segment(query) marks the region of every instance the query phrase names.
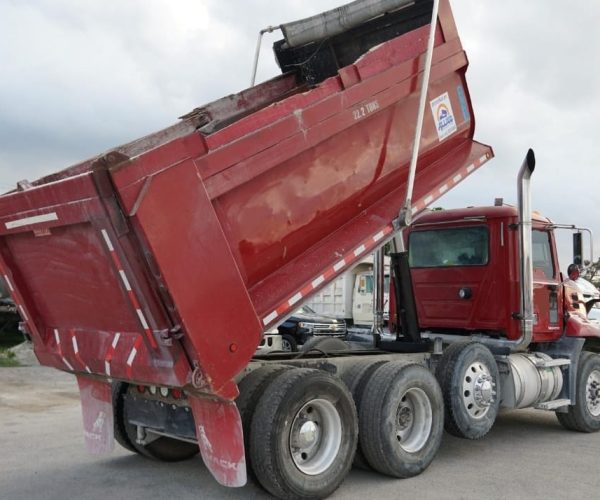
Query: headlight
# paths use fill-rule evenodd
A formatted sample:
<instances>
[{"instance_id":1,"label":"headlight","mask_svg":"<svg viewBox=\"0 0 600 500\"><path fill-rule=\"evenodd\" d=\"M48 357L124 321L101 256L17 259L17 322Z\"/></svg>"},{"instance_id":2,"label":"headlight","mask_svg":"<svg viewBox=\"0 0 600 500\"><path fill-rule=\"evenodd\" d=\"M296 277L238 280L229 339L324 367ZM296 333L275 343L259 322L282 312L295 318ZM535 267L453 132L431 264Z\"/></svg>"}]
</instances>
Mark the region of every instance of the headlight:
<instances>
[{"instance_id":1,"label":"headlight","mask_svg":"<svg viewBox=\"0 0 600 500\"><path fill-rule=\"evenodd\" d=\"M298 325L300 328L309 329L307 330L312 330L314 325L312 324L314 323L300 322L299 321Z\"/></svg>"}]
</instances>

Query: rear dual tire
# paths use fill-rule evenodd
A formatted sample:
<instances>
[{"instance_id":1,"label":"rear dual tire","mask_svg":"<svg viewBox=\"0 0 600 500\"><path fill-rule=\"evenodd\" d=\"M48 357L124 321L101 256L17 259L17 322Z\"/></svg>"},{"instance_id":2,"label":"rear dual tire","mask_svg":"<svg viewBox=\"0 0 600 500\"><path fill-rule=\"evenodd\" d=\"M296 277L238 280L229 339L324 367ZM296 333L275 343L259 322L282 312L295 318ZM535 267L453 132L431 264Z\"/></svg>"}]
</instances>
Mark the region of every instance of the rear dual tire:
<instances>
[{"instance_id":1,"label":"rear dual tire","mask_svg":"<svg viewBox=\"0 0 600 500\"><path fill-rule=\"evenodd\" d=\"M324 498L337 489L349 471L356 447L358 430L356 410L350 393L340 380L320 370L291 368L280 373L266 388L256 406L251 424L249 454L254 473L260 483L265 489L278 498L295 499Z\"/></svg>"},{"instance_id":2,"label":"rear dual tire","mask_svg":"<svg viewBox=\"0 0 600 500\"><path fill-rule=\"evenodd\" d=\"M443 400L441 391L435 378L424 366L397 362L390 362L382 365L373 372L366 386L359 412L360 434L360 447L368 464L378 472L394 477L403 478L412 477L421 473L430 465L438 451L443 435Z\"/></svg>"}]
</instances>

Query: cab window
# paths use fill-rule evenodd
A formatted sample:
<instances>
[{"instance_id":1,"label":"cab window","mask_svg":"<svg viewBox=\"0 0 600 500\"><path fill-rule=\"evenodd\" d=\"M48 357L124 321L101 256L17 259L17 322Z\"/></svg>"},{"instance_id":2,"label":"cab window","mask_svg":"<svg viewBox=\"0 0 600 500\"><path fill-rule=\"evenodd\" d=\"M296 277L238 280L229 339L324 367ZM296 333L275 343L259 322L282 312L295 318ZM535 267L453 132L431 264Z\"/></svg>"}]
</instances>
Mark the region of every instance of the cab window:
<instances>
[{"instance_id":1,"label":"cab window","mask_svg":"<svg viewBox=\"0 0 600 500\"><path fill-rule=\"evenodd\" d=\"M489 237L488 228L484 226L415 231L411 234L409 240L409 262L411 267L416 268L449 267L476 266L487 265L489 258Z\"/></svg>"},{"instance_id":2,"label":"cab window","mask_svg":"<svg viewBox=\"0 0 600 500\"><path fill-rule=\"evenodd\" d=\"M534 273L540 272L543 273L546 278L550 279L555 277L555 272L550 241L550 236L547 231L537 230L532 230L532 256Z\"/></svg>"},{"instance_id":3,"label":"cab window","mask_svg":"<svg viewBox=\"0 0 600 500\"><path fill-rule=\"evenodd\" d=\"M360 275L359 278L359 283L358 292L361 294L369 294L373 293L373 275Z\"/></svg>"}]
</instances>

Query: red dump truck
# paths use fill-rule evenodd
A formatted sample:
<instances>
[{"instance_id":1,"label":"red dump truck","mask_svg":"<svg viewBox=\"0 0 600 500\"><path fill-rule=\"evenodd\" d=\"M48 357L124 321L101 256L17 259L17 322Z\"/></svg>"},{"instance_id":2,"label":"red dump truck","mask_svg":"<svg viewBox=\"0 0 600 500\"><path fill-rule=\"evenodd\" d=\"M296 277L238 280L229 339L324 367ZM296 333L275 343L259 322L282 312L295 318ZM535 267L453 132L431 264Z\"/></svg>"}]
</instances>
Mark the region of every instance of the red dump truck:
<instances>
[{"instance_id":1,"label":"red dump truck","mask_svg":"<svg viewBox=\"0 0 600 500\"><path fill-rule=\"evenodd\" d=\"M280 27L285 37L273 47L283 75L191 111L175 125L34 182L24 182L0 198L0 267L41 363L76 375L80 390L86 446L94 453L109 452L115 440L132 452L170 462L200 454L214 477L225 486L243 486L248 468L266 490L280 498L321 498L336 490L354 461L394 477L410 477L423 471L434 459L445 426L455 434L474 439L486 434L500 406L556 408L565 426L587 431L600 427L600 367L597 356L581 351L586 337L599 337L579 315L564 316L569 298L557 280L556 259L543 277L533 271L528 246L530 221L507 210L460 219L470 232L489 235L487 255L467 268L414 266L414 293L401 230L430 204L493 157L491 148L474 141L474 117L465 77L467 64L448 1L360 0L343 8ZM281 322L311 296L365 256L390 241L397 252L392 265L396 337L390 341L375 332L372 345L330 340L298 353L255 353L265 332ZM426 219L409 236L410 245L427 242L427 231L441 230L453 221ZM547 221L535 219L534 229L548 235ZM413 264L423 263L429 247L414 255ZM525 179L534 166L531 154L522 171ZM532 282L540 308L534 321Z\"/></svg>"}]
</instances>

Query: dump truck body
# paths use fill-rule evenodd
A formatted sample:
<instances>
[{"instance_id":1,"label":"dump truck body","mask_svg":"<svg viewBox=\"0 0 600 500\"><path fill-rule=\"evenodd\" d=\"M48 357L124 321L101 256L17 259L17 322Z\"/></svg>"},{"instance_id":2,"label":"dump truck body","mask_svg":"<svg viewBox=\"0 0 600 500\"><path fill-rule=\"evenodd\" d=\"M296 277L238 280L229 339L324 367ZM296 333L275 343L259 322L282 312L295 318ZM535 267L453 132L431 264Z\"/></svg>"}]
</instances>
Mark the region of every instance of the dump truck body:
<instances>
[{"instance_id":1,"label":"dump truck body","mask_svg":"<svg viewBox=\"0 0 600 500\"><path fill-rule=\"evenodd\" d=\"M92 451L101 452L111 449L113 429L131 449L146 442L142 434L128 435L131 422L113 409L123 402L136 402L132 387L164 387L169 404L174 390L186 389L184 407L192 411L198 445L209 469L221 483L238 487L246 481L241 415L233 402L238 395L237 383L258 348L264 333L300 306L305 300L392 237L401 224L398 214L404 205L431 15L433 2L418 1L371 19L350 33L333 36L330 55L316 58L319 67L305 67L194 110L173 126L31 183L21 182L16 190L0 197L0 267L42 364L77 374L81 394L86 442ZM442 0L433 37L432 65L411 209L414 216L492 158L492 149L473 140L474 118L465 77L467 63L447 0ZM311 373L285 373L292 391L294 377L312 377L332 399L341 391L349 413L356 410L339 383ZM356 425L355 413L337 417L331 402L310 403L329 423L338 418L350 437ZM414 404L440 400L439 390L430 373L411 368L414 377L427 382ZM275 46L283 68L292 68L307 47L289 43ZM431 459L439 446L441 414L434 410L436 439L427 444ZM296 429L303 438L316 435L315 422L309 430L300 423ZM111 382L125 382L127 387L115 397ZM313 469L302 465L303 455L295 462L298 470L309 475Z\"/></svg>"}]
</instances>

